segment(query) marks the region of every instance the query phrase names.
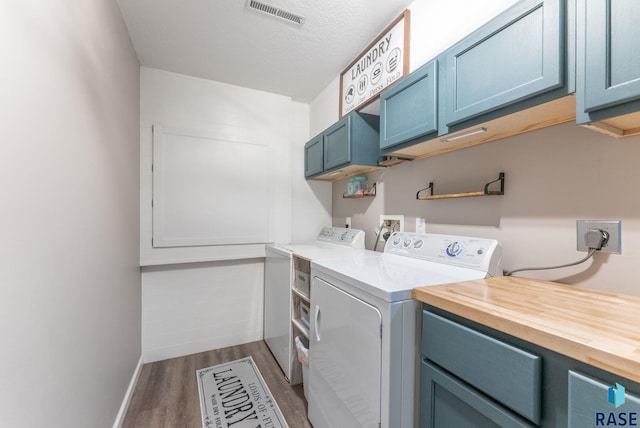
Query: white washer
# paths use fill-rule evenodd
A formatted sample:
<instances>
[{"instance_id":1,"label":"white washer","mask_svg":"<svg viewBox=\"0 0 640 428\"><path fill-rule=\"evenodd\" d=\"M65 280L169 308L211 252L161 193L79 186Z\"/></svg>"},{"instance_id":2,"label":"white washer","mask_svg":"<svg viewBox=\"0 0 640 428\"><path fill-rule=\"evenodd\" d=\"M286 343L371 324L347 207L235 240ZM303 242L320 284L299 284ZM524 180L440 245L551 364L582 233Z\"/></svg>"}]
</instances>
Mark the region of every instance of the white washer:
<instances>
[{"instance_id":1,"label":"white washer","mask_svg":"<svg viewBox=\"0 0 640 428\"><path fill-rule=\"evenodd\" d=\"M421 316L420 303L411 298L411 290L416 287L456 282L501 275L501 246L494 240L444 235L407 233L394 233L387 242L384 253L355 253L348 257L311 261L311 329L310 336L308 417L315 428L364 427L386 427L391 428L414 427L418 418L418 389L419 339Z\"/></svg>"},{"instance_id":2,"label":"white washer","mask_svg":"<svg viewBox=\"0 0 640 428\"><path fill-rule=\"evenodd\" d=\"M292 290L296 281L294 263L294 255L308 261L321 258L334 258L357 251L364 251L364 232L356 229L329 227L323 227L316 240L308 243L294 244L270 244L265 247L266 259L265 263L264 298L264 339L287 378L293 385L302 382L302 373L297 360L293 335L302 333L292 331L292 322L294 305L292 301ZM307 299L309 278L307 276ZM297 282L306 280L299 277Z\"/></svg>"}]
</instances>

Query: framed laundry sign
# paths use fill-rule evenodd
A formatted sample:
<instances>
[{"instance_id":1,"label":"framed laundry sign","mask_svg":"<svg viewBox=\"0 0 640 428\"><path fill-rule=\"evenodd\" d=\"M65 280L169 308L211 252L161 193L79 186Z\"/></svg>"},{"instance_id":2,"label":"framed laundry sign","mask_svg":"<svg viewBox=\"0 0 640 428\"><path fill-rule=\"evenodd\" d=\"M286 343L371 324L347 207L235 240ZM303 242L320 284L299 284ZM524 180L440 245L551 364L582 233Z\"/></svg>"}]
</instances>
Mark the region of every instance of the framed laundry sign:
<instances>
[{"instance_id":1,"label":"framed laundry sign","mask_svg":"<svg viewBox=\"0 0 640 428\"><path fill-rule=\"evenodd\" d=\"M353 110L358 110L378 98L381 91L409 73L410 11L407 9L390 24L340 75L340 118Z\"/></svg>"}]
</instances>

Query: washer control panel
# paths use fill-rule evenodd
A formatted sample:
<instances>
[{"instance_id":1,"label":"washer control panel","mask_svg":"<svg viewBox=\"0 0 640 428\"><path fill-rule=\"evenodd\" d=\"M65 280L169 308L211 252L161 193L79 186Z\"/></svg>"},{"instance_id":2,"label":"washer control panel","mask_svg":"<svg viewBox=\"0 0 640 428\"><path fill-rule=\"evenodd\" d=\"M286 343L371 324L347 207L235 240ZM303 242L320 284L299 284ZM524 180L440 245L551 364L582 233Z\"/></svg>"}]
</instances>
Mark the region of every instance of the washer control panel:
<instances>
[{"instance_id":1,"label":"washer control panel","mask_svg":"<svg viewBox=\"0 0 640 428\"><path fill-rule=\"evenodd\" d=\"M390 237L385 246L384 252L399 255L437 262L444 263L486 271L495 276L501 276L501 246L496 240L481 238L434 234L424 234L405 232L395 232Z\"/></svg>"},{"instance_id":2,"label":"washer control panel","mask_svg":"<svg viewBox=\"0 0 640 428\"><path fill-rule=\"evenodd\" d=\"M446 254L451 257L454 257L458 256L462 253L464 246L461 242L458 241L454 241L447 246L446 250Z\"/></svg>"},{"instance_id":3,"label":"washer control panel","mask_svg":"<svg viewBox=\"0 0 640 428\"><path fill-rule=\"evenodd\" d=\"M335 227L323 227L320 232L317 239L319 241L350 246L357 248L364 248L364 231L356 229Z\"/></svg>"}]
</instances>

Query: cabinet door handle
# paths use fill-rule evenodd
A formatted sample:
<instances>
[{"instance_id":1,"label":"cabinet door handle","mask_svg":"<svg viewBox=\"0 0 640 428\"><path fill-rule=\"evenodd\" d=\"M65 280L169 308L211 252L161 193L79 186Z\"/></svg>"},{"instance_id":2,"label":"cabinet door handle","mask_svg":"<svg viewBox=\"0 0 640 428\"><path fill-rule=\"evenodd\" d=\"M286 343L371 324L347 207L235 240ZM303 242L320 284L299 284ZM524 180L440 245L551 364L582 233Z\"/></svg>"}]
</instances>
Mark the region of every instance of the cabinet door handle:
<instances>
[{"instance_id":1,"label":"cabinet door handle","mask_svg":"<svg viewBox=\"0 0 640 428\"><path fill-rule=\"evenodd\" d=\"M314 316L315 332L316 340L318 343L321 339L320 330L321 325L320 308L317 304L315 307L315 318Z\"/></svg>"}]
</instances>

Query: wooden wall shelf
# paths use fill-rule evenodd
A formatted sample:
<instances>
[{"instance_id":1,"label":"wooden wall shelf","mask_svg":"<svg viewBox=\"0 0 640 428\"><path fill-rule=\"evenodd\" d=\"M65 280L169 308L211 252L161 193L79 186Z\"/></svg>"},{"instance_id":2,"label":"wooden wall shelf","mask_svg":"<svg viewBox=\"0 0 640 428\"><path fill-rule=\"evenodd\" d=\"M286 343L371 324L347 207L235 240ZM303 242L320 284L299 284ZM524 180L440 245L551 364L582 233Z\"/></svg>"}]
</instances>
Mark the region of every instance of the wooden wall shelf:
<instances>
[{"instance_id":1,"label":"wooden wall shelf","mask_svg":"<svg viewBox=\"0 0 640 428\"><path fill-rule=\"evenodd\" d=\"M444 194L434 195L434 183L430 182L427 188L419 190L416 195L416 199L421 200L428 200L445 199L458 198L482 196L500 195L504 195L504 179L505 175L502 171L497 179L485 184L484 189L481 191L457 193ZM500 190L489 190L490 185L497 182L500 182ZM420 195L422 192L430 190L430 195Z\"/></svg>"}]
</instances>

